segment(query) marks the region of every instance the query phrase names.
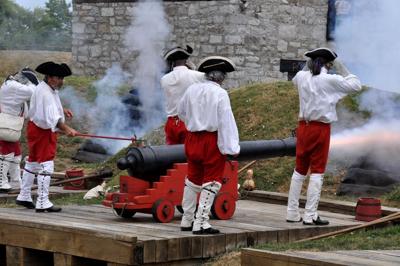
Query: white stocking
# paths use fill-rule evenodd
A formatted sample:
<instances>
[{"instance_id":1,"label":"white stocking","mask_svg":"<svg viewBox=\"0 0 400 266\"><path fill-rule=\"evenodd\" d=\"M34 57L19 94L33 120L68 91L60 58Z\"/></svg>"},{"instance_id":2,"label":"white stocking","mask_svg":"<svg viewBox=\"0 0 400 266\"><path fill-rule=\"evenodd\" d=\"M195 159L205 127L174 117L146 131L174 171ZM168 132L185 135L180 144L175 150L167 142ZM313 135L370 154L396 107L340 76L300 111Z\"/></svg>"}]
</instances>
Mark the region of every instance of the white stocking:
<instances>
[{"instance_id":1,"label":"white stocking","mask_svg":"<svg viewBox=\"0 0 400 266\"><path fill-rule=\"evenodd\" d=\"M200 196L199 202L198 209L196 213L194 222L193 227L193 231L198 231L202 229L207 229L211 227L212 226L208 223L210 210L214 201L214 199L221 187L221 184L218 182L209 182L204 184L203 184Z\"/></svg>"},{"instance_id":2,"label":"white stocking","mask_svg":"<svg viewBox=\"0 0 400 266\"><path fill-rule=\"evenodd\" d=\"M307 192L307 201L306 203L304 216L303 218L304 222L310 223L318 218L318 214L317 211L320 198L321 191L323 180L323 174L311 174Z\"/></svg>"},{"instance_id":3,"label":"white stocking","mask_svg":"<svg viewBox=\"0 0 400 266\"><path fill-rule=\"evenodd\" d=\"M290 188L289 192L287 210L287 217L286 219L290 221L299 221L301 216L300 217L299 206L299 198L300 198L303 181L305 180L306 176L301 174L294 170L291 180Z\"/></svg>"},{"instance_id":4,"label":"white stocking","mask_svg":"<svg viewBox=\"0 0 400 266\"><path fill-rule=\"evenodd\" d=\"M197 197L201 190L201 186L196 185L187 179L186 178L182 202L182 207L184 212L182 217L181 226L182 227L191 227L194 219L194 213L196 208L197 202Z\"/></svg>"},{"instance_id":5,"label":"white stocking","mask_svg":"<svg viewBox=\"0 0 400 266\"><path fill-rule=\"evenodd\" d=\"M42 169L40 172L41 174L37 176L38 189L37 194L36 209L45 209L49 208L53 206L49 199L49 191L51 176L50 176L54 171L54 162L52 161L49 161L41 163Z\"/></svg>"}]
</instances>

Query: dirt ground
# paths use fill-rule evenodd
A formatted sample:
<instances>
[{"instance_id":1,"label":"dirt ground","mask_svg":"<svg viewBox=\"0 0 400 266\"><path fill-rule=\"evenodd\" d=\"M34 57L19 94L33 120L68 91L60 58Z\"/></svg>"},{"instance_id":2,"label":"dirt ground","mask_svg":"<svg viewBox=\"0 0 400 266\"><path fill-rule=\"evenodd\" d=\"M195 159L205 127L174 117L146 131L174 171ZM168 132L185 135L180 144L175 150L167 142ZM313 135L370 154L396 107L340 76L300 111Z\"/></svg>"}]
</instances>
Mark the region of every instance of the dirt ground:
<instances>
[{"instance_id":1,"label":"dirt ground","mask_svg":"<svg viewBox=\"0 0 400 266\"><path fill-rule=\"evenodd\" d=\"M70 64L73 55L69 52L38 51L14 50L0 50L0 62L1 60L0 69L0 76L6 76L16 72L22 68L27 66L33 69L41 63L48 61L62 62Z\"/></svg>"}]
</instances>

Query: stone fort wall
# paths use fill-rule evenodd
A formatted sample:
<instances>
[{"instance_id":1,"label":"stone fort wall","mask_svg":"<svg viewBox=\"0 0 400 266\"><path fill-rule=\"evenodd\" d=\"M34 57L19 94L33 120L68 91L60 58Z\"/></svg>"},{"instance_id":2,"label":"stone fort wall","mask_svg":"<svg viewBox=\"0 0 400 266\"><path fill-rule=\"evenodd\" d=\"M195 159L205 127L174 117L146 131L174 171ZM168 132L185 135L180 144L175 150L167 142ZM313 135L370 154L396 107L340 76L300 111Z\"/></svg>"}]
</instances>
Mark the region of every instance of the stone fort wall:
<instances>
[{"instance_id":1,"label":"stone fort wall","mask_svg":"<svg viewBox=\"0 0 400 266\"><path fill-rule=\"evenodd\" d=\"M191 59L195 64L202 58L212 55L219 55L231 58L237 65L238 71L231 74L227 85L235 87L255 82L283 79L287 79L287 74L279 71L280 59L303 59L303 54L307 50L326 45L326 29L328 6L328 0L255 0L181 1L168 0L163 2L168 20L172 28L170 39L166 46L170 47L176 44L190 44L194 49L194 54ZM138 5L136 0L73 0L73 43L72 51L74 72L79 75L101 75L115 62L119 62L123 65L135 58L127 58L123 45L123 39L126 28L130 25L134 8Z\"/></svg>"}]
</instances>

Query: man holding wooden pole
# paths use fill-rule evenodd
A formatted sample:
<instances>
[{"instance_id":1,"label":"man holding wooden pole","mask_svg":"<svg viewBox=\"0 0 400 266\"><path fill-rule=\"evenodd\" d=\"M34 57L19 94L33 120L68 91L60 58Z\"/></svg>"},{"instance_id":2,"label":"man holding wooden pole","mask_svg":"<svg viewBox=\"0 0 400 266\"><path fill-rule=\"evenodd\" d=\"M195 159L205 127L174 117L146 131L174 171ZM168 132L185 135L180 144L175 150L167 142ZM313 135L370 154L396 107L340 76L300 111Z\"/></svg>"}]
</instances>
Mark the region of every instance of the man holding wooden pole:
<instances>
[{"instance_id":1,"label":"man holding wooden pole","mask_svg":"<svg viewBox=\"0 0 400 266\"><path fill-rule=\"evenodd\" d=\"M70 68L65 64L57 64L53 62L45 62L37 67L36 71L44 75L44 80L40 82L33 94L31 99L29 113L29 121L27 129L27 139L29 150L29 157L26 162L21 185L21 190L16 200L16 204L23 206L30 209L36 208L36 212L60 212L61 208L53 206L49 199L49 190L51 175L54 171L54 159L56 154L57 132L62 132L69 136L75 136L78 132L65 123L65 116L71 119L73 115L71 111L63 108L58 93L58 89L62 88L64 77L72 75ZM35 177L37 177L38 188L36 206L33 204L31 196L31 188Z\"/></svg>"}]
</instances>

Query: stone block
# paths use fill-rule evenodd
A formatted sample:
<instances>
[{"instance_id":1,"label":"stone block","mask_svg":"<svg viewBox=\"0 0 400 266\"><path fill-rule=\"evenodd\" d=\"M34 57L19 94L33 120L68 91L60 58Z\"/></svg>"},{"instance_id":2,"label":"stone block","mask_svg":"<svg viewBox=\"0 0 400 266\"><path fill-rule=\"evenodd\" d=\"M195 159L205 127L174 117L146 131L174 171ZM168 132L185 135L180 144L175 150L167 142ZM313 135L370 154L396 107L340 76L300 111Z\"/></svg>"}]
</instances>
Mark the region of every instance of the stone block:
<instances>
[{"instance_id":1,"label":"stone block","mask_svg":"<svg viewBox=\"0 0 400 266\"><path fill-rule=\"evenodd\" d=\"M92 46L89 46L89 56L93 58L93 57L97 57L101 55L101 53L102 49L100 45L96 45Z\"/></svg>"},{"instance_id":2,"label":"stone block","mask_svg":"<svg viewBox=\"0 0 400 266\"><path fill-rule=\"evenodd\" d=\"M78 33L83 33L85 32L86 24L82 23L74 23L72 26L72 32L75 33L80 34Z\"/></svg>"},{"instance_id":3,"label":"stone block","mask_svg":"<svg viewBox=\"0 0 400 266\"><path fill-rule=\"evenodd\" d=\"M296 38L296 29L297 31L296 25L292 25L282 24L284 25L279 25L278 30L278 37L289 40L292 40Z\"/></svg>"},{"instance_id":4,"label":"stone block","mask_svg":"<svg viewBox=\"0 0 400 266\"><path fill-rule=\"evenodd\" d=\"M236 35L229 35L231 36L227 35L229 36L225 36L225 40L226 44L240 44L244 41L243 40L242 36Z\"/></svg>"},{"instance_id":5,"label":"stone block","mask_svg":"<svg viewBox=\"0 0 400 266\"><path fill-rule=\"evenodd\" d=\"M209 42L212 44L218 44L222 42L223 37L220 35L210 35Z\"/></svg>"},{"instance_id":6,"label":"stone block","mask_svg":"<svg viewBox=\"0 0 400 266\"><path fill-rule=\"evenodd\" d=\"M277 49L278 51L282 52L286 52L288 47L288 43L286 41L282 40L278 40Z\"/></svg>"},{"instance_id":7,"label":"stone block","mask_svg":"<svg viewBox=\"0 0 400 266\"><path fill-rule=\"evenodd\" d=\"M103 7L105 8L101 8L101 16L114 16L114 10L113 8Z\"/></svg>"}]
</instances>

